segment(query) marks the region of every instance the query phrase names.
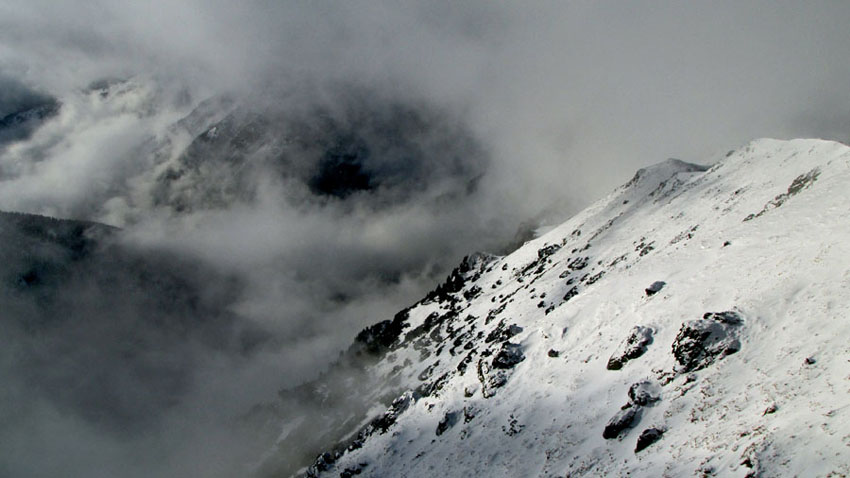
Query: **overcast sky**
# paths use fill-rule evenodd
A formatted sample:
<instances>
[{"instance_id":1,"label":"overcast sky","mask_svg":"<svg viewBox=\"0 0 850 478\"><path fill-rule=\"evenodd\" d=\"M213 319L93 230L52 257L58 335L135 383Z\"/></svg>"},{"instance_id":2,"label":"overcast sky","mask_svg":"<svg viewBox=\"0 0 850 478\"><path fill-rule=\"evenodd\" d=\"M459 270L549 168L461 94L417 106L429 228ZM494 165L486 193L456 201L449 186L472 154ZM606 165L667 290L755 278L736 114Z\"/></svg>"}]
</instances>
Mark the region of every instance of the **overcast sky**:
<instances>
[{"instance_id":1,"label":"overcast sky","mask_svg":"<svg viewBox=\"0 0 850 478\"><path fill-rule=\"evenodd\" d=\"M548 198L566 189L580 200L596 197L643 165L674 156L695 161L758 136L818 136L847 138L850 33L846 27L850 5L841 1L611 2L538 2L520 5L513 2L317 2L229 1L65 2L11 0L0 5L0 65L6 73L53 92L77 88L97 78L144 73L184 82L200 95L226 90L256 91L268 83L337 78L413 93L463 109L497 152L502 174L518 180L517 189L537 188Z\"/></svg>"},{"instance_id":2,"label":"overcast sky","mask_svg":"<svg viewBox=\"0 0 850 478\"><path fill-rule=\"evenodd\" d=\"M229 397L242 406L314 374L343 348L360 327L386 318L417 299L466 253L503 247L523 224L562 220L631 177L637 168L674 157L693 162L710 162L757 137L850 139L850 1L722 1L474 2L210 0L87 1L7 0L0 2L0 117L52 95L62 104L60 112L25 141L0 143L0 209L95 220L127 228L128 245L176 249L244 282L246 292L230 305L233 312L259 324L285 346L264 352L252 362L197 372L215 379L198 386L201 394ZM342 123L373 107L376 115L394 105L421 113L429 126L410 141L441 152L439 157L417 156L403 167L380 162L380 172L400 186L393 190L336 201L315 201L297 184L257 179L254 201L173 216L150 205L161 163L152 160L160 150L176 157L193 138L174 134L173 126L205 100L227 97L246 110L302 119L319 110ZM7 437L41 424L50 436L77 435L92 449L104 449L110 463L121 470L129 450L74 416L56 421L48 409ZM103 79L130 79L125 92L102 99L85 88ZM50 474L35 458L30 475ZM310 169L307 158L292 167ZM147 477L150 469L140 465L138 475ZM218 403L211 410L239 408ZM56 440L56 450L67 448L65 440Z\"/></svg>"}]
</instances>

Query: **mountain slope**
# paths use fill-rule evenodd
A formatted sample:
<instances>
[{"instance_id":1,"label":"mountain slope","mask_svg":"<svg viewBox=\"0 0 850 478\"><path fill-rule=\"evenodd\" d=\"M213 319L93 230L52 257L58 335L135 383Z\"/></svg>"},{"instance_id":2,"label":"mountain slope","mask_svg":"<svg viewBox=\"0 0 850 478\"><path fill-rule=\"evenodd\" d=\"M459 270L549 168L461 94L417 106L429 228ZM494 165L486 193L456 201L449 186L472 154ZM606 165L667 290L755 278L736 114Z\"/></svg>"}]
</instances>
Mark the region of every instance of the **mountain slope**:
<instances>
[{"instance_id":1,"label":"mountain slope","mask_svg":"<svg viewBox=\"0 0 850 478\"><path fill-rule=\"evenodd\" d=\"M276 455L302 445L311 436L330 441L313 465L299 472L312 476L612 476L841 476L850 475L850 319L850 226L847 187L850 182L850 147L817 140L758 140L728 155L709 169L673 160L639 171L633 180L557 228L503 258L480 254L468 257L443 286L395 318L365 330L339 363L359 370L353 389L333 371L301 389L317 402L334 395L337 399L307 416L279 404L272 416L283 422L283 431L262 470L272 472ZM352 367L351 356L369 359Z\"/></svg>"},{"instance_id":2,"label":"mountain slope","mask_svg":"<svg viewBox=\"0 0 850 478\"><path fill-rule=\"evenodd\" d=\"M255 326L228 309L241 286L205 264L161 249L136 247L121 240L120 230L97 223L57 219L35 215L0 212L0 328L0 373L6 386L0 395L9 406L0 413L5 425L0 432L3 438L27 420L37 398L44 397L69 417L81 416L108 430L137 431L156 423L161 416L184 398L200 365L220 355L247 356L267 337ZM8 453L0 453L0 467L15 476L15 468L7 464Z\"/></svg>"}]
</instances>

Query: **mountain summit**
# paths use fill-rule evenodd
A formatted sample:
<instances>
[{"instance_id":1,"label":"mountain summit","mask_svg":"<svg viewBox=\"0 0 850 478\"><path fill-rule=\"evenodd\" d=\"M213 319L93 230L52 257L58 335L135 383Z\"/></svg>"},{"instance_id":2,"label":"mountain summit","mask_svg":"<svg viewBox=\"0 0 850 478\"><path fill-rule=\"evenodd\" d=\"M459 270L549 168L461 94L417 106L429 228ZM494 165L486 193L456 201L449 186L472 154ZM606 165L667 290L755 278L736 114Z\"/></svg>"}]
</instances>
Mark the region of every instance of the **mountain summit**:
<instances>
[{"instance_id":1,"label":"mountain summit","mask_svg":"<svg viewBox=\"0 0 850 478\"><path fill-rule=\"evenodd\" d=\"M433 293L392 319L365 329L335 366L315 382L282 392L280 401L256 409L254 415L276 425L277 444L257 471L278 475L292 459L310 457L296 475L345 477L484 476L624 476L847 476L850 472L850 347L850 212L846 195L850 177L850 147L821 140L763 140L752 142L707 168L672 159L639 171L631 181L560 226L507 256L471 255ZM289 405L307 400L317 404L309 411Z\"/></svg>"}]
</instances>

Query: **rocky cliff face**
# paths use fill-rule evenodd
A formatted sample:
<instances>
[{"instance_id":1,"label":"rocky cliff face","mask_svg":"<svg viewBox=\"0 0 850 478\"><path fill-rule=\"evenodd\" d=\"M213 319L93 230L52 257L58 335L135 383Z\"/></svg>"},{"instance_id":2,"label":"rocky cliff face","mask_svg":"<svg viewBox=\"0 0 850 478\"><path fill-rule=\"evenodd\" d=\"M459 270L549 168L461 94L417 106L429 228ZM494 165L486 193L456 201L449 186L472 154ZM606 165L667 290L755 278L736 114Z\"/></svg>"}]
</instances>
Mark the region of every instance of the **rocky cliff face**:
<instances>
[{"instance_id":1,"label":"rocky cliff face","mask_svg":"<svg viewBox=\"0 0 850 478\"><path fill-rule=\"evenodd\" d=\"M639 171L631 181L559 227L505 257L471 254L432 294L392 318L364 330L334 367L313 383L282 392L280 400L255 409L250 417L264 422L277 442L257 472L271 476L565 476L844 476L850 473L850 377L848 373L850 322L850 214L846 193L850 178L850 147L817 140L759 140L727 155L710 168L672 160Z\"/></svg>"}]
</instances>

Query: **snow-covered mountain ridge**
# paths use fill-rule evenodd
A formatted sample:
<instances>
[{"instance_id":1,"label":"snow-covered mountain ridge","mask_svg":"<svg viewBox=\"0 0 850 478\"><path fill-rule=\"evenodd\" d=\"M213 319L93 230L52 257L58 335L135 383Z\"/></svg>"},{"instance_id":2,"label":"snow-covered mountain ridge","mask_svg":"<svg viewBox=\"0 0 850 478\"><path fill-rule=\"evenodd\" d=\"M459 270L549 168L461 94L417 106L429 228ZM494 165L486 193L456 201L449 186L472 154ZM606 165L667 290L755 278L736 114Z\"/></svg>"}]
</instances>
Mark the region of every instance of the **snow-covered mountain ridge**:
<instances>
[{"instance_id":1,"label":"snow-covered mountain ridge","mask_svg":"<svg viewBox=\"0 0 850 478\"><path fill-rule=\"evenodd\" d=\"M850 201L850 147L821 140L754 141L707 168L672 160L639 171L633 180L555 229L505 257L471 255L437 291L395 317L363 331L337 366L314 383L281 394L282 402L266 407L266 420L282 422L277 445L259 469L273 474L280 454L306 453L323 440L327 450L303 473L312 476L585 476L835 476L850 475ZM327 404L311 415L297 414L284 405L296 395Z\"/></svg>"}]
</instances>

